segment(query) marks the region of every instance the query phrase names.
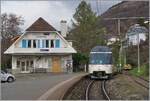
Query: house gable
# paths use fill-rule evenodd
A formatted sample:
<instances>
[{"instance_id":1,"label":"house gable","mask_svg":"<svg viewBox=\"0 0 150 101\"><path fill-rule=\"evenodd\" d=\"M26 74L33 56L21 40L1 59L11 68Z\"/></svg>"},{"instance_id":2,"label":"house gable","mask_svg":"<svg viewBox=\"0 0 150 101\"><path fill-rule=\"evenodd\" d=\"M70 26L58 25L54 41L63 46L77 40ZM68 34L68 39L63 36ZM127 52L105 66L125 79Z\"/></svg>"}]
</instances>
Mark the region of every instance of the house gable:
<instances>
[{"instance_id":1,"label":"house gable","mask_svg":"<svg viewBox=\"0 0 150 101\"><path fill-rule=\"evenodd\" d=\"M49 31L44 31L44 26L47 25L47 26L49 25L48 23L43 20L38 20L42 18L39 18L36 22L31 25L32 26L28 28L25 33L18 38L5 52L5 54L20 54L25 53L23 54L40 53L76 53L75 49L62 37L63 36L59 34L58 31L54 31L52 30L56 30L54 29L50 29L50 28L54 28L49 26L49 30ZM40 21L44 21L44 23L39 26L38 27L42 28L39 31L35 29L38 28L34 26L37 26L40 22ZM45 30L47 30L48 27ZM37 23L38 21L38 24Z\"/></svg>"},{"instance_id":2,"label":"house gable","mask_svg":"<svg viewBox=\"0 0 150 101\"><path fill-rule=\"evenodd\" d=\"M58 48L66 48L67 47L67 43L59 36L57 32L33 32L35 33L31 32L28 32L23 36L22 37L19 41L14 44L15 46L15 48L22 48L22 40L28 40L26 41L32 40L30 41L37 40L35 41L39 40L40 41L39 45L40 45L41 48L42 46L42 41L44 40L48 40L49 41L48 45L49 45L48 48L52 48L51 46L51 44L53 43L49 42L53 40L54 41L53 45L54 43L54 47L52 47L55 48L55 42L56 40L60 40L60 47ZM31 48L35 48L33 46L33 42L31 42ZM28 44L28 43L29 42L25 43ZM37 44L38 46L38 43L36 43ZM28 45L27 47L29 48Z\"/></svg>"},{"instance_id":3,"label":"house gable","mask_svg":"<svg viewBox=\"0 0 150 101\"><path fill-rule=\"evenodd\" d=\"M56 30L53 26L48 23L42 18L41 17L35 21L30 27L25 30L27 31L56 31Z\"/></svg>"}]
</instances>

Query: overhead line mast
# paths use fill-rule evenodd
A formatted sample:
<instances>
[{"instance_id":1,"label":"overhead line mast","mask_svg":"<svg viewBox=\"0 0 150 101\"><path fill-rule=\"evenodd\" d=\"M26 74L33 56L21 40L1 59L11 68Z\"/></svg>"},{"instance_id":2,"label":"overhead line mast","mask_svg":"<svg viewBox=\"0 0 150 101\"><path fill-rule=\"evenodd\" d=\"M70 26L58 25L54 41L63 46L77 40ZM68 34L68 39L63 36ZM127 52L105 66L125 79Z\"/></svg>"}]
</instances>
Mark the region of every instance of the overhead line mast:
<instances>
[{"instance_id":1,"label":"overhead line mast","mask_svg":"<svg viewBox=\"0 0 150 101\"><path fill-rule=\"evenodd\" d=\"M103 20L117 20L118 24L118 30L119 38L121 42L120 44L121 44L119 55L120 61L119 67L120 65L120 70L119 70L121 73L121 69L123 68L121 68L122 64L121 60L122 46L122 42L121 31L120 27L121 29L121 23L120 25L121 20L135 19L140 19L141 18L145 19L149 19L150 17L119 17L121 18L117 17L119 18L116 17L112 18L103 18ZM140 63L139 56L140 58L139 51L139 46L138 48L138 68L140 68ZM140 71L139 70L139 72L140 72Z\"/></svg>"},{"instance_id":2,"label":"overhead line mast","mask_svg":"<svg viewBox=\"0 0 150 101\"><path fill-rule=\"evenodd\" d=\"M99 2L98 1L100 0L97 0L96 3L97 12L97 16L99 16Z\"/></svg>"}]
</instances>

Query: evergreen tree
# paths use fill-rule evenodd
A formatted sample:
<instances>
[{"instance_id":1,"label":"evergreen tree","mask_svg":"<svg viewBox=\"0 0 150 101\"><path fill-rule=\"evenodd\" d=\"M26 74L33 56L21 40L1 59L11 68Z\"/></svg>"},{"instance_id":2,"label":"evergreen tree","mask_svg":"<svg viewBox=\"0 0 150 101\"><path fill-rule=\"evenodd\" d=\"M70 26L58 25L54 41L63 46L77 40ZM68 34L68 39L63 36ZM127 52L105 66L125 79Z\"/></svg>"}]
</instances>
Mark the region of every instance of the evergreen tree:
<instances>
[{"instance_id":1,"label":"evergreen tree","mask_svg":"<svg viewBox=\"0 0 150 101\"><path fill-rule=\"evenodd\" d=\"M104 37L105 29L100 27L98 21L99 23L99 19L96 15L92 10L90 6L90 4L88 4L84 1L81 1L81 2L77 8L76 7L76 11L73 17L74 17L75 22L73 22L73 28L70 32L69 39L73 40L73 44L74 46L77 50L79 52L87 54L90 52L91 48L92 48L97 45L104 45L105 41L104 43Z\"/></svg>"},{"instance_id":2,"label":"evergreen tree","mask_svg":"<svg viewBox=\"0 0 150 101\"><path fill-rule=\"evenodd\" d=\"M147 28L148 30L149 26L149 23L144 23L146 20L143 18L139 18L141 19L138 19L137 23L141 25L139 26L143 26Z\"/></svg>"}]
</instances>

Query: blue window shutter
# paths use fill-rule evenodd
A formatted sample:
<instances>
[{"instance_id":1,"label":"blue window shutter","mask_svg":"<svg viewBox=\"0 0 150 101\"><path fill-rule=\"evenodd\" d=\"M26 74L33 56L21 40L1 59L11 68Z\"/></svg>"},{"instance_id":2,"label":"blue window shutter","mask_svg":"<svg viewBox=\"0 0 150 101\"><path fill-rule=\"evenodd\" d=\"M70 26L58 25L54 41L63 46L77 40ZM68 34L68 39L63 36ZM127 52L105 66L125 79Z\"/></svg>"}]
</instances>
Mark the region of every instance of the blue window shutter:
<instances>
[{"instance_id":1,"label":"blue window shutter","mask_svg":"<svg viewBox=\"0 0 150 101\"><path fill-rule=\"evenodd\" d=\"M55 48L60 48L60 41L61 40L57 39L55 41Z\"/></svg>"},{"instance_id":2,"label":"blue window shutter","mask_svg":"<svg viewBox=\"0 0 150 101\"><path fill-rule=\"evenodd\" d=\"M26 49L28 46L28 40L26 40Z\"/></svg>"},{"instance_id":3,"label":"blue window shutter","mask_svg":"<svg viewBox=\"0 0 150 101\"><path fill-rule=\"evenodd\" d=\"M27 42L24 38L22 41L22 48L26 48L27 47L27 43L25 42Z\"/></svg>"},{"instance_id":4,"label":"blue window shutter","mask_svg":"<svg viewBox=\"0 0 150 101\"><path fill-rule=\"evenodd\" d=\"M38 40L38 48L42 48L40 46L40 40Z\"/></svg>"}]
</instances>

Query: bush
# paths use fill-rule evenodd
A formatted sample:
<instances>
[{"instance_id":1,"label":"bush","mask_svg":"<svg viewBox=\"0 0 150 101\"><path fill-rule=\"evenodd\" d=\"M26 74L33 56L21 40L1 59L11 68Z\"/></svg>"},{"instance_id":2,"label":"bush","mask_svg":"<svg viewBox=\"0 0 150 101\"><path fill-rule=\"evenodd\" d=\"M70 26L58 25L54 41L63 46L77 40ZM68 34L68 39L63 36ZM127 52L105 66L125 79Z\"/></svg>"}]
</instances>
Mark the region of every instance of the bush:
<instances>
[{"instance_id":1,"label":"bush","mask_svg":"<svg viewBox=\"0 0 150 101\"><path fill-rule=\"evenodd\" d=\"M130 74L137 76L148 76L149 75L149 71L146 64L144 66L143 64L140 68L140 72L138 72L138 67L134 67L130 72Z\"/></svg>"},{"instance_id":2,"label":"bush","mask_svg":"<svg viewBox=\"0 0 150 101\"><path fill-rule=\"evenodd\" d=\"M119 64L119 53L120 47L120 43L121 42L117 41L111 45L110 46L112 50L113 62L115 65Z\"/></svg>"},{"instance_id":3,"label":"bush","mask_svg":"<svg viewBox=\"0 0 150 101\"><path fill-rule=\"evenodd\" d=\"M77 54L73 54L73 62L74 70L72 70L76 72L79 71L84 71L84 67L87 63L88 65L89 57L87 54L81 53L75 53Z\"/></svg>"},{"instance_id":4,"label":"bush","mask_svg":"<svg viewBox=\"0 0 150 101\"><path fill-rule=\"evenodd\" d=\"M138 59L137 46L131 46L127 48L127 54L126 52L127 56L127 63L132 65L133 66L137 67L138 60L136 59ZM148 40L144 41L146 42L141 42L140 47L140 64L143 65L148 63L149 61L149 57L148 59L149 53L148 54L149 49Z\"/></svg>"}]
</instances>

